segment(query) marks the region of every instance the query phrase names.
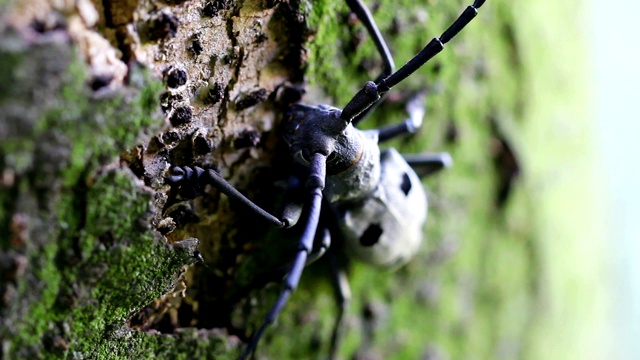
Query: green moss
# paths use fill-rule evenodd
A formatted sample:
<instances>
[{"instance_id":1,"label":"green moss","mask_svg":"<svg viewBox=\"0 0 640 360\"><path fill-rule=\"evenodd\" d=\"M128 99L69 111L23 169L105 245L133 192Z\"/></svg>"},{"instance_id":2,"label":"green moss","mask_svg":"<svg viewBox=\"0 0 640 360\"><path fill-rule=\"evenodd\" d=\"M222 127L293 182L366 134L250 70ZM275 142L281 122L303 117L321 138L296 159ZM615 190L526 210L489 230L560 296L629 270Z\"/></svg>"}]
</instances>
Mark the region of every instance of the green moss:
<instances>
[{"instance_id":1,"label":"green moss","mask_svg":"<svg viewBox=\"0 0 640 360\"><path fill-rule=\"evenodd\" d=\"M28 265L25 275L17 279L15 300L26 312L16 312L10 327L3 327L2 335L8 342L2 353L10 358L21 356L37 358L71 357L127 358L127 348L122 347L122 338L106 336L115 328L120 328L135 311L171 290L184 265L191 261L167 245L149 226L152 207L151 193L125 168L98 171L100 167L117 159L120 153L135 144L140 133L163 123L157 116L158 94L161 85L140 68L134 74L138 88L130 87L107 98L94 98L86 85L85 67L71 55L66 68L60 67L66 56L47 58L43 64L17 61L30 57L28 50L38 53L43 49L24 47L27 53L9 52L15 59L9 73L35 73L48 70L46 61L56 62L55 67L63 74L59 83L20 82L22 87L1 90L21 92L7 94L7 99L36 91L29 85L59 87L51 92L59 97L45 104L35 104L33 111L39 114L30 127L16 128L10 141L0 144L3 165L17 175L12 191L2 192L2 229L8 229L14 206L30 219L30 238L27 243ZM59 53L65 53L60 44L51 44ZM2 247L9 245L8 237L2 237ZM68 344L61 347L56 339L63 339ZM19 70L20 66L37 69L29 71Z\"/></svg>"},{"instance_id":2,"label":"green moss","mask_svg":"<svg viewBox=\"0 0 640 360\"><path fill-rule=\"evenodd\" d=\"M95 353L98 358L123 359L129 359L133 358L140 359L165 358L178 359L234 359L238 356L228 350L232 346L223 334L212 331L192 329L186 329L177 334L162 336L139 332L131 332L124 330L113 332L122 345L117 347L112 347L101 345L96 349Z\"/></svg>"},{"instance_id":3,"label":"green moss","mask_svg":"<svg viewBox=\"0 0 640 360\"><path fill-rule=\"evenodd\" d=\"M69 315L73 320L70 325L74 334L74 338L78 339L77 348L90 357L99 353L95 346L100 343L103 348L120 349L121 338L111 339L103 335L113 326L119 326L137 310L172 289L177 276L185 261L177 256L174 251L153 235L148 228L151 194L138 186L127 169L108 173L98 179L89 190L87 197L87 225L80 240L85 253L90 254L75 276L82 284L83 273L105 270L87 294L87 304L76 309ZM120 356L126 356L126 352L120 351Z\"/></svg>"},{"instance_id":4,"label":"green moss","mask_svg":"<svg viewBox=\"0 0 640 360\"><path fill-rule=\"evenodd\" d=\"M344 64L340 62L339 52L342 47L344 36L346 32L344 27L336 19L340 19L340 13L344 14L347 8L344 3L333 1L321 1L310 4L308 19L310 27L316 31L313 42L309 43L309 59L306 73L311 86L322 86L329 95L336 99L340 98L340 94L344 94L350 91L351 87L346 82ZM332 86L324 86L327 84L332 84Z\"/></svg>"},{"instance_id":5,"label":"green moss","mask_svg":"<svg viewBox=\"0 0 640 360\"><path fill-rule=\"evenodd\" d=\"M56 246L55 244L51 244L35 254L29 259L31 263L36 264L34 271L34 277L46 285L37 294L34 288L35 284L28 282L18 282L18 298L28 299L33 297L37 297L38 301L31 304L27 307L28 311L21 322L17 323L14 330L18 335L10 346L19 353L26 351L30 352L41 347L43 335L49 327L52 316L50 310L55 302L57 290L61 280L61 275L55 268L54 261Z\"/></svg>"}]
</instances>

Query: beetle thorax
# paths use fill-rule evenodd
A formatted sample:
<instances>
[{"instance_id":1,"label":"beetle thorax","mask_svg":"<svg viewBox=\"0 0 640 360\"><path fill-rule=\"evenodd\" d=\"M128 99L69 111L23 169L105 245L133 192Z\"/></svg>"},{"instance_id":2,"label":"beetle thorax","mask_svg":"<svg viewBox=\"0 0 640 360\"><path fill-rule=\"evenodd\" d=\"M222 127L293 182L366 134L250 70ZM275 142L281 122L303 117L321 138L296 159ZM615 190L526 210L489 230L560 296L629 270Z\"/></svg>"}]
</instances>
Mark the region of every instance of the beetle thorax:
<instances>
[{"instance_id":1,"label":"beetle thorax","mask_svg":"<svg viewBox=\"0 0 640 360\"><path fill-rule=\"evenodd\" d=\"M308 160L313 153L320 152L327 156L327 174L325 194L331 202L342 201L349 201L367 196L376 186L379 176L379 150L377 144L377 133L359 131L349 122L341 118L341 109L325 105L312 106L301 104L295 104L288 112L284 122L284 139L288 145L290 153L297 162L308 165Z\"/></svg>"},{"instance_id":2,"label":"beetle thorax","mask_svg":"<svg viewBox=\"0 0 640 360\"><path fill-rule=\"evenodd\" d=\"M368 197L374 191L378 184L380 177L380 151L378 145L378 141L377 132L371 131L361 131L352 127L349 135L349 139L358 145L359 150L355 158L351 159L348 167L333 167L338 171L329 172L326 180L325 195L332 203L339 202L349 202L362 199Z\"/></svg>"}]
</instances>

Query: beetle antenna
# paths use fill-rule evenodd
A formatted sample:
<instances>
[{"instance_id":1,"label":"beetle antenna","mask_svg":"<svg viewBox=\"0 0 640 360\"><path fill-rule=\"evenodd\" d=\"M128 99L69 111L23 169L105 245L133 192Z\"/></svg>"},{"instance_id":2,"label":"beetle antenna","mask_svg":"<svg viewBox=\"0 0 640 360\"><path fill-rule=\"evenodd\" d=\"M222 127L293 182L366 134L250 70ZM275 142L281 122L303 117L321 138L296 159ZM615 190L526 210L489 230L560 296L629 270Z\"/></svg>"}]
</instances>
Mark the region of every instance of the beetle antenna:
<instances>
[{"instance_id":1,"label":"beetle antenna","mask_svg":"<svg viewBox=\"0 0 640 360\"><path fill-rule=\"evenodd\" d=\"M454 37L477 15L478 9L484 4L485 0L476 0L472 5L468 6L450 27L444 31L440 38L434 38L415 56L406 64L397 71L381 81L377 84L379 89L380 93L386 92L391 88L409 76L421 67L428 61L444 49L444 45L450 41Z\"/></svg>"},{"instance_id":2,"label":"beetle antenna","mask_svg":"<svg viewBox=\"0 0 640 360\"><path fill-rule=\"evenodd\" d=\"M449 28L443 32L441 36L434 38L417 54L408 62L397 71L376 83L369 81L365 85L350 101L345 107L341 116L345 121L350 121L378 101L383 94L412 74L432 58L444 49L444 45L459 33L477 14L480 7L484 4L486 0L475 0L473 4L468 6Z\"/></svg>"},{"instance_id":3,"label":"beetle antenna","mask_svg":"<svg viewBox=\"0 0 640 360\"><path fill-rule=\"evenodd\" d=\"M393 58L390 51L379 30L371 13L361 0L346 0L347 4L353 13L355 13L362 24L366 29L375 45L382 58L384 68L375 81L379 81L388 76L392 73L395 66Z\"/></svg>"}]
</instances>

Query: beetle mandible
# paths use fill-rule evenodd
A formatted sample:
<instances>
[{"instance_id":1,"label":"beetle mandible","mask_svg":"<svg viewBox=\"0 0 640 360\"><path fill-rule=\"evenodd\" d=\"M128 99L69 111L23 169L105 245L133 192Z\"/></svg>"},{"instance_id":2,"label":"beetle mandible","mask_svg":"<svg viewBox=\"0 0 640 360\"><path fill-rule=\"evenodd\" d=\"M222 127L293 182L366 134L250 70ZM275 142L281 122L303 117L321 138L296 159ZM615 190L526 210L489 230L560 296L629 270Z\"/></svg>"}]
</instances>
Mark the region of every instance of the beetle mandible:
<instances>
[{"instance_id":1,"label":"beetle mandible","mask_svg":"<svg viewBox=\"0 0 640 360\"><path fill-rule=\"evenodd\" d=\"M405 134L414 132L421 126L424 110L419 97L407 103L409 118L401 123L367 131L358 130L355 125L364 118L390 89L408 77L441 51L447 43L474 18L485 0L474 0L440 37L434 38L416 55L397 71L393 72L394 63L389 50L370 13L361 0L346 0L347 4L365 26L384 62L384 69L375 81L370 81L341 109L326 105L294 104L285 115L283 137L293 161L306 167L306 178L302 182L308 194L306 201L293 201L286 204L280 217L272 215L244 196L215 171L189 166L173 167L167 182L175 186L199 189L208 184L213 186L254 213L281 228L295 226L301 216L304 206L306 216L296 255L284 280L281 293L260 327L255 331L239 359L245 359L254 352L265 330L275 321L299 283L304 267L311 261L323 255L333 239L342 243L347 254L377 266L395 267L405 263L415 254L422 239L422 228L427 216L427 200L418 175L414 169L421 169L424 176L451 164L449 154L443 153L402 156L394 148L380 151L378 143ZM331 355L335 354L342 325L342 315L351 295L344 274L339 269L334 273L341 306L334 328L331 346ZM322 239L322 244L313 244L316 238ZM328 236L315 236L324 232ZM195 195L200 191L190 191Z\"/></svg>"}]
</instances>

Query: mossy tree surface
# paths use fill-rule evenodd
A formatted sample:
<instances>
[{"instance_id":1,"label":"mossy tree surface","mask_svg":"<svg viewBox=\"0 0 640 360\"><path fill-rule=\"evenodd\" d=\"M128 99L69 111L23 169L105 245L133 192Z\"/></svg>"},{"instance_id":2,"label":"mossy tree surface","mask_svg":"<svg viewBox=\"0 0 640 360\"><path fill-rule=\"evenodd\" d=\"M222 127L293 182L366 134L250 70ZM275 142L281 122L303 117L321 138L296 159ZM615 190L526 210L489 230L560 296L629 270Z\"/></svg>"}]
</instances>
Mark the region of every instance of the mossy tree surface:
<instances>
[{"instance_id":1,"label":"mossy tree surface","mask_svg":"<svg viewBox=\"0 0 640 360\"><path fill-rule=\"evenodd\" d=\"M0 177L0 310L2 354L5 358L235 358L242 342L260 322L280 289L269 274L287 263L297 235L273 230L210 188L194 202L181 199L164 181L171 165L216 166L233 184L268 210L276 211L288 162L276 129L283 112L282 89L306 89L305 101L343 106L365 81L376 77L382 63L365 32L341 1L259 1L185 1L101 3L16 2L3 6L0 79ZM403 101L418 90L427 90L427 116L421 133L391 143L403 152L450 151L456 167L425 182L431 203L425 243L417 259L393 274L356 263L349 269L353 294L341 358L511 358L527 355L541 293L540 275L545 266L530 218L531 203L520 182L505 191L523 165L513 161L522 150L520 132L529 104L524 54L529 43L515 21L515 6L507 0L489 0L478 16L439 56L400 86L362 125L369 128L404 119ZM326 353L336 309L324 262L308 267L300 287L259 348L259 358L322 358ZM448 26L467 4L460 1L411 1L369 3L399 67ZM201 251L208 266L194 265L196 251Z\"/></svg>"}]
</instances>

